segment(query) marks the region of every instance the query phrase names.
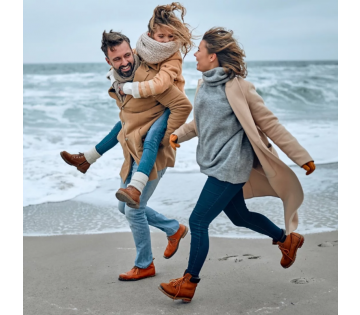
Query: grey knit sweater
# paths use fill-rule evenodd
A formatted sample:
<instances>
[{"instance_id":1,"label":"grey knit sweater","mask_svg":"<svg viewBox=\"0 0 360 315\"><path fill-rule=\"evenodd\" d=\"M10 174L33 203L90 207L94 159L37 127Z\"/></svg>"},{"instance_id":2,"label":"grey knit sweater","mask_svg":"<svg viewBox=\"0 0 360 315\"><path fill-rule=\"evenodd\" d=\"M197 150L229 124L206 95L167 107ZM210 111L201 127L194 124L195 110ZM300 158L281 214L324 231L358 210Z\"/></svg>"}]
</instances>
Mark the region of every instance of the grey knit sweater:
<instances>
[{"instance_id":1,"label":"grey knit sweater","mask_svg":"<svg viewBox=\"0 0 360 315\"><path fill-rule=\"evenodd\" d=\"M248 180L253 165L254 153L251 145L240 123L234 113L227 99L225 92L225 83L230 80L222 67L218 67L203 73L203 83L199 89L196 97L194 107L197 130L199 139L197 149L197 162L202 173L233 184L243 183Z\"/></svg>"}]
</instances>

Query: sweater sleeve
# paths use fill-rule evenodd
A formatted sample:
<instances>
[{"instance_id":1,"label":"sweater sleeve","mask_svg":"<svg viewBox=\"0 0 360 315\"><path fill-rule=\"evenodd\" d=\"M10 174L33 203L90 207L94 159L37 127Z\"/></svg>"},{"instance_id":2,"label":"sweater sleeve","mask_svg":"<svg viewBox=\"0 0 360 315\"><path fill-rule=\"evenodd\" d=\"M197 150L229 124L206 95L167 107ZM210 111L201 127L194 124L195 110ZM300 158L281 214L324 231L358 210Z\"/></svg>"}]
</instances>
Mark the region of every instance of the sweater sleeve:
<instances>
[{"instance_id":1,"label":"sweater sleeve","mask_svg":"<svg viewBox=\"0 0 360 315\"><path fill-rule=\"evenodd\" d=\"M256 124L293 162L300 166L304 165L308 162L313 160L307 151L299 143L296 138L292 136L290 132L281 124L276 116L266 107L262 98L257 92L253 84L248 82L249 86L247 96L247 100L253 118Z\"/></svg>"},{"instance_id":2,"label":"sweater sleeve","mask_svg":"<svg viewBox=\"0 0 360 315\"><path fill-rule=\"evenodd\" d=\"M177 143L181 143L189 140L197 136L197 132L196 127L195 120L192 120L191 122L183 124L183 125L173 132L173 134L177 135L178 139Z\"/></svg>"},{"instance_id":3,"label":"sweater sleeve","mask_svg":"<svg viewBox=\"0 0 360 315\"><path fill-rule=\"evenodd\" d=\"M170 86L174 85L174 81L181 75L182 60L177 58L178 59L169 59L161 64L160 69L154 78L148 81L138 82L132 82L132 94L134 98L146 98L150 96L155 96L160 94L167 90Z\"/></svg>"}]
</instances>

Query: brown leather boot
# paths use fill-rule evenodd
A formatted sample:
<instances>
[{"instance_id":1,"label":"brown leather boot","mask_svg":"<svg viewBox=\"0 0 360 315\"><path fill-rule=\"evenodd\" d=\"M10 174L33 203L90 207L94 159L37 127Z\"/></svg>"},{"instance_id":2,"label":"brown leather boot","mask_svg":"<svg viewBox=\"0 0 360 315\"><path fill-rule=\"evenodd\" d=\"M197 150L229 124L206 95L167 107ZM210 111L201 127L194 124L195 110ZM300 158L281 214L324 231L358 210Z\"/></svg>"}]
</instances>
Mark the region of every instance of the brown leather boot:
<instances>
[{"instance_id":1,"label":"brown leather boot","mask_svg":"<svg viewBox=\"0 0 360 315\"><path fill-rule=\"evenodd\" d=\"M188 232L188 227L185 226L181 224L178 230L174 235L167 237L168 239L168 244L165 250L163 257L167 259L171 258L177 251L179 246L180 240L185 237Z\"/></svg>"},{"instance_id":2,"label":"brown leather boot","mask_svg":"<svg viewBox=\"0 0 360 315\"><path fill-rule=\"evenodd\" d=\"M195 292L198 283L200 282L200 278L193 277L190 273L186 273L183 277L177 279L173 279L168 283L161 283L158 288L162 292L167 296L175 300L181 300L187 303L191 302Z\"/></svg>"},{"instance_id":3,"label":"brown leather boot","mask_svg":"<svg viewBox=\"0 0 360 315\"><path fill-rule=\"evenodd\" d=\"M135 266L129 271L125 273L120 274L118 279L121 281L135 281L140 280L146 278L155 276L155 267L153 262L146 268L139 268Z\"/></svg>"},{"instance_id":4,"label":"brown leather boot","mask_svg":"<svg viewBox=\"0 0 360 315\"><path fill-rule=\"evenodd\" d=\"M88 169L89 169L90 165L87 161L83 153L75 154L71 154L65 151L61 151L60 154L62 158L67 164L77 167L78 168L76 169L85 174Z\"/></svg>"},{"instance_id":5,"label":"brown leather boot","mask_svg":"<svg viewBox=\"0 0 360 315\"><path fill-rule=\"evenodd\" d=\"M279 249L281 250L282 254L283 255L280 263L283 268L289 268L295 261L298 248L301 248L304 242L304 238L305 237L300 234L296 233L293 232L288 235L283 243L279 242L273 242L274 245L278 245Z\"/></svg>"},{"instance_id":6,"label":"brown leather boot","mask_svg":"<svg viewBox=\"0 0 360 315\"><path fill-rule=\"evenodd\" d=\"M116 198L121 201L126 202L129 207L137 209L140 207L140 197L141 193L136 188L132 186L128 186L127 188L120 188L116 193Z\"/></svg>"}]
</instances>

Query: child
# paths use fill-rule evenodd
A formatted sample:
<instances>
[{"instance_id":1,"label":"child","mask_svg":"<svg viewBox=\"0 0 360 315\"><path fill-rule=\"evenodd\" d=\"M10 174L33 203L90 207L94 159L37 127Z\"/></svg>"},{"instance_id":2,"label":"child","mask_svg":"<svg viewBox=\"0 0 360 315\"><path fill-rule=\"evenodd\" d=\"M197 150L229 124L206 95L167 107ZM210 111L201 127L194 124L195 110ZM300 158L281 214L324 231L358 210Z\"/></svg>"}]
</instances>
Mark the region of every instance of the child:
<instances>
[{"instance_id":1,"label":"child","mask_svg":"<svg viewBox=\"0 0 360 315\"><path fill-rule=\"evenodd\" d=\"M180 51L184 53L184 58L194 45L192 41L193 37L188 24L184 23L184 16L187 10L180 4L176 2L169 5L159 6L155 8L153 15L148 24L148 32L141 35L137 43L135 52L144 61L148 64L154 66L155 69L159 68L159 72L152 80L141 82L128 82L124 84L117 81L117 72L112 68L107 75L120 100L124 101L124 95L127 94L131 95L135 98L144 98L162 93L172 85L174 85L184 93L185 80L182 75L182 59ZM155 121L149 130L144 141L143 153L137 171L133 176L128 186L131 186L138 191L140 196L149 179L149 175L155 162L159 145L164 136L170 111L166 109L161 117ZM93 148L87 152L73 155L64 151L60 153L66 163L76 166L79 171L86 173L87 169L100 157L118 143L117 136L122 127L121 122L118 122L107 136L98 144ZM139 200L128 199L127 188L118 190L116 197L121 201L127 202L128 207L139 208ZM181 20L176 16L174 11L181 11Z\"/></svg>"}]
</instances>

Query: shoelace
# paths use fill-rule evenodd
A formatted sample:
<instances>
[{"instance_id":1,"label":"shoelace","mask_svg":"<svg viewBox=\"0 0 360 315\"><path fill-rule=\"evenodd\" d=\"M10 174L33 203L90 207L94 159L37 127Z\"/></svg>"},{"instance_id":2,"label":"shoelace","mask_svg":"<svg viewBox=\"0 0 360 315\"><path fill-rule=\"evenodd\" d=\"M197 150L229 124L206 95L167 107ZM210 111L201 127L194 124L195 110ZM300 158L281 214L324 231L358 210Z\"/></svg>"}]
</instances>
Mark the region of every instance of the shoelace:
<instances>
[{"instance_id":1,"label":"shoelace","mask_svg":"<svg viewBox=\"0 0 360 315\"><path fill-rule=\"evenodd\" d=\"M174 238L168 237L168 241L171 243L175 243L177 240L178 239Z\"/></svg>"},{"instance_id":2,"label":"shoelace","mask_svg":"<svg viewBox=\"0 0 360 315\"><path fill-rule=\"evenodd\" d=\"M181 286L185 280L185 276L183 276L183 277L175 279L171 279L170 282L175 288L179 285L179 287L176 294L173 299L174 301L175 299L178 295L180 291L181 287Z\"/></svg>"},{"instance_id":3,"label":"shoelace","mask_svg":"<svg viewBox=\"0 0 360 315\"><path fill-rule=\"evenodd\" d=\"M130 270L133 271L133 269L137 276L140 272L140 268L137 267L135 266Z\"/></svg>"},{"instance_id":4,"label":"shoelace","mask_svg":"<svg viewBox=\"0 0 360 315\"><path fill-rule=\"evenodd\" d=\"M289 255L289 250L285 248L284 248L279 245L280 246L278 246L282 253L284 255L290 259L292 262L293 260Z\"/></svg>"},{"instance_id":5,"label":"shoelace","mask_svg":"<svg viewBox=\"0 0 360 315\"><path fill-rule=\"evenodd\" d=\"M76 158L80 158L84 156L84 153L79 152L79 154L74 154L75 159Z\"/></svg>"}]
</instances>

